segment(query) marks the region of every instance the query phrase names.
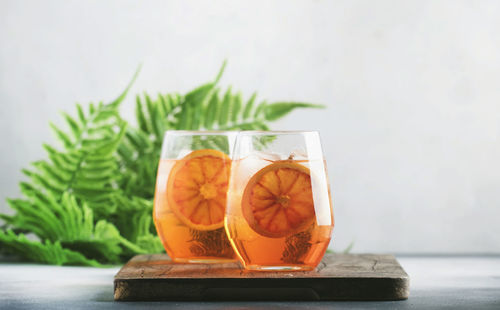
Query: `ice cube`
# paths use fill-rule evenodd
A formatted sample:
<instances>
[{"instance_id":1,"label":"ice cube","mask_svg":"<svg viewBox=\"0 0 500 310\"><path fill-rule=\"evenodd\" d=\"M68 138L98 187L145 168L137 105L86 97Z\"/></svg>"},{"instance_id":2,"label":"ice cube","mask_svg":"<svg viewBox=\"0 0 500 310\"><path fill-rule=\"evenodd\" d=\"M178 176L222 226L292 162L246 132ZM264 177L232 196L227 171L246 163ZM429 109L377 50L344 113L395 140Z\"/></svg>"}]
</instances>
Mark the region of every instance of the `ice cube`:
<instances>
[{"instance_id":1,"label":"ice cube","mask_svg":"<svg viewBox=\"0 0 500 310\"><path fill-rule=\"evenodd\" d=\"M293 150L290 155L291 156L293 160L306 160L308 159L308 155L306 151L303 149L295 149L297 150Z\"/></svg>"},{"instance_id":2,"label":"ice cube","mask_svg":"<svg viewBox=\"0 0 500 310\"><path fill-rule=\"evenodd\" d=\"M257 157L263 160L269 161L273 161L272 162L281 160L286 159L284 155L276 153L271 152L257 151L256 150L255 154Z\"/></svg>"}]
</instances>

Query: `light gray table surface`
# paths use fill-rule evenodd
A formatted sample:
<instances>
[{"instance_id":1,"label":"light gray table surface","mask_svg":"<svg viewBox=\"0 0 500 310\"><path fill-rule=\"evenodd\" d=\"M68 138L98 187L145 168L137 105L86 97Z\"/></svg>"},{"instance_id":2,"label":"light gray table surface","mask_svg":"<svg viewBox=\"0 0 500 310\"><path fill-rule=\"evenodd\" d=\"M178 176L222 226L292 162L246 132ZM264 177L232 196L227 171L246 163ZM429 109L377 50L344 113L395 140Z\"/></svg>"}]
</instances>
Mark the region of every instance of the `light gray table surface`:
<instances>
[{"instance_id":1,"label":"light gray table surface","mask_svg":"<svg viewBox=\"0 0 500 310\"><path fill-rule=\"evenodd\" d=\"M342 309L500 309L500 256L397 256L399 261L410 277L410 299L402 301L380 302L113 302L113 277L120 267L104 269L83 267L63 267L27 264L0 263L0 309L194 309Z\"/></svg>"}]
</instances>

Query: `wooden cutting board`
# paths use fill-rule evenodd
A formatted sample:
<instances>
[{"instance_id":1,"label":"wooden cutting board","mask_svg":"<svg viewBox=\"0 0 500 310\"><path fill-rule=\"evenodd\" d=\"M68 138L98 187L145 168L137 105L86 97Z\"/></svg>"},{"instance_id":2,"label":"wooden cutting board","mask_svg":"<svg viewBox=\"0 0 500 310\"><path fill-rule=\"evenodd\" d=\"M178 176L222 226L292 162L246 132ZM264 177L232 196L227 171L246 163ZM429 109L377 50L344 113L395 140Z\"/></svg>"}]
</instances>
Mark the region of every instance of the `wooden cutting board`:
<instances>
[{"instance_id":1,"label":"wooden cutting board","mask_svg":"<svg viewBox=\"0 0 500 310\"><path fill-rule=\"evenodd\" d=\"M326 254L319 266L314 271L304 272L254 272L242 270L238 263L213 264L181 264L172 262L166 254L138 255L131 259L114 277L114 299L118 301L166 301L247 300L301 300L305 301L322 300L396 300L407 299L409 294L409 278L393 255L355 254Z\"/></svg>"}]
</instances>

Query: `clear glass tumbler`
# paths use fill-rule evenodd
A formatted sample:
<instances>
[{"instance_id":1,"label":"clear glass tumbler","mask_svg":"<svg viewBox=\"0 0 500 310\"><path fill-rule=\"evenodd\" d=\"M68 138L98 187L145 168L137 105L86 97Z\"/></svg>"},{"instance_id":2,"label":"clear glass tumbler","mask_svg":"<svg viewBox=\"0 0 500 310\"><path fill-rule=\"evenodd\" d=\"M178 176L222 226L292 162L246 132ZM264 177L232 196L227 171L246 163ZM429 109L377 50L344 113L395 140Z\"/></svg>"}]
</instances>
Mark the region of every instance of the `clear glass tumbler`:
<instances>
[{"instance_id":1,"label":"clear glass tumbler","mask_svg":"<svg viewBox=\"0 0 500 310\"><path fill-rule=\"evenodd\" d=\"M238 133L233 157L226 209L225 226L229 239L240 260L246 269L253 270L311 270L318 265L327 249L330 241L334 223L326 166L323 156L318 132L263 132L246 131Z\"/></svg>"},{"instance_id":2,"label":"clear glass tumbler","mask_svg":"<svg viewBox=\"0 0 500 310\"><path fill-rule=\"evenodd\" d=\"M168 254L176 262L217 262L232 261L236 259L235 254L230 244L224 229L224 219L228 185L231 167L231 157L237 132L223 132L167 131L164 138L157 176L153 216L157 231Z\"/></svg>"}]
</instances>

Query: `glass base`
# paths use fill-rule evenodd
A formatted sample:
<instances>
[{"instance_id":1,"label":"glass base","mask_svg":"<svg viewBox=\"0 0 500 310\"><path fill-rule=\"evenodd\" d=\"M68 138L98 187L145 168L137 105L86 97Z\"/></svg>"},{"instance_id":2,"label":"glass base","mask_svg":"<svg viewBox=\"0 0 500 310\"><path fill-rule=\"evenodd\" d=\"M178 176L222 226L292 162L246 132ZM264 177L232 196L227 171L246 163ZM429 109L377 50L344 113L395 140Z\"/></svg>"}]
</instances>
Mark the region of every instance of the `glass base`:
<instances>
[{"instance_id":1,"label":"glass base","mask_svg":"<svg viewBox=\"0 0 500 310\"><path fill-rule=\"evenodd\" d=\"M245 269L253 271L310 271L314 269L314 267L310 266L304 266L306 265L300 266L285 266L287 265L281 266L275 266L255 265L247 265L246 264Z\"/></svg>"},{"instance_id":2,"label":"glass base","mask_svg":"<svg viewBox=\"0 0 500 310\"><path fill-rule=\"evenodd\" d=\"M228 263L232 263L237 261L237 259L235 258L227 258L207 257L203 257L201 258L173 258L172 260L177 263L192 263L207 264Z\"/></svg>"}]
</instances>

